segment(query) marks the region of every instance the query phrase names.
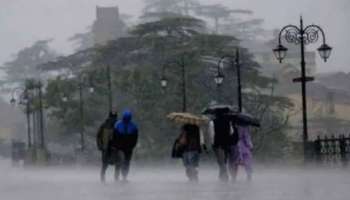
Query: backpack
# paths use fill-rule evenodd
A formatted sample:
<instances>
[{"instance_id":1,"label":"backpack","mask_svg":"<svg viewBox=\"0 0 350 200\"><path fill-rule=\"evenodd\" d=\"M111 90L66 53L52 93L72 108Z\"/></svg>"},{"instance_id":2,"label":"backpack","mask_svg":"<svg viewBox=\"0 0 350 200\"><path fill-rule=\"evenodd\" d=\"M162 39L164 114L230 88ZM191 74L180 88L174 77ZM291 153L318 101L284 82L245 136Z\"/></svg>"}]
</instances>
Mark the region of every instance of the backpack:
<instances>
[{"instance_id":1,"label":"backpack","mask_svg":"<svg viewBox=\"0 0 350 200\"><path fill-rule=\"evenodd\" d=\"M113 135L113 133L114 129L109 127L104 124L99 129L96 140L98 149L102 151L104 151L108 150L110 142L111 142Z\"/></svg>"},{"instance_id":2,"label":"backpack","mask_svg":"<svg viewBox=\"0 0 350 200\"><path fill-rule=\"evenodd\" d=\"M172 152L171 157L174 158L182 158L184 152L184 148L186 144L186 139L184 134L180 134L180 135L175 141L172 148Z\"/></svg>"}]
</instances>

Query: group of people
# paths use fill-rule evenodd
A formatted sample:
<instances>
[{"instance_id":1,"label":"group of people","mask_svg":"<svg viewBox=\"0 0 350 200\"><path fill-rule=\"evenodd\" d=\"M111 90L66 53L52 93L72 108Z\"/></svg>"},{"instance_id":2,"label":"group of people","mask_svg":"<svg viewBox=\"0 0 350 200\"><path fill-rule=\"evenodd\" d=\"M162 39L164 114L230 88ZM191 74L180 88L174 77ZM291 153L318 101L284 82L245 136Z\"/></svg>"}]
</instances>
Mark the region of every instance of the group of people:
<instances>
[{"instance_id":1,"label":"group of people","mask_svg":"<svg viewBox=\"0 0 350 200\"><path fill-rule=\"evenodd\" d=\"M237 175L238 168L241 164L245 168L248 180L252 180L252 152L253 146L250 135L248 125L240 124L236 123L222 114L217 114L209 123L205 131L198 125L187 123L182 126L180 135L177 138L173 146L172 157L182 159L189 181L194 182L198 182L198 168L200 159L200 155L202 151L208 152L207 145L209 141L215 154L219 168L219 179L224 182L228 182L231 176L231 181L235 182ZM101 181L105 183L105 178L106 170L109 164L115 165L115 173L114 177L116 181L120 180L127 181L132 155L138 140L138 130L137 126L132 120L132 113L129 111L124 111L121 121L119 120L116 112L112 112L100 127L97 134L97 145L102 155L102 165L100 175ZM208 134L203 134L205 132Z\"/></svg>"},{"instance_id":2,"label":"group of people","mask_svg":"<svg viewBox=\"0 0 350 200\"><path fill-rule=\"evenodd\" d=\"M219 168L219 179L224 182L228 182L230 175L233 182L236 180L238 169L240 165L244 166L249 182L252 178L252 152L253 146L249 130L249 126L241 123L239 124L231 120L223 114L218 113L211 122L210 120L207 130L208 134L206 134L214 152ZM194 182L198 181L198 170L200 155L203 150L207 151L206 143L204 138L205 136L198 125L192 124L184 124L181 129L181 133L174 143L172 156L175 158L182 158L186 170L186 174L189 180L190 181Z\"/></svg>"},{"instance_id":3,"label":"group of people","mask_svg":"<svg viewBox=\"0 0 350 200\"><path fill-rule=\"evenodd\" d=\"M132 113L126 109L123 114L122 119L118 121L118 117L116 112L111 112L108 117L105 121L100 127L97 134L96 140L98 149L101 151L102 157L102 165L100 175L101 181L105 183L105 176L108 165L111 164L115 165L115 172L114 177L116 181L120 180L120 177L123 181L127 181L127 177L129 172L130 166L130 162L132 158L133 152L138 140L138 128L132 120Z\"/></svg>"}]
</instances>

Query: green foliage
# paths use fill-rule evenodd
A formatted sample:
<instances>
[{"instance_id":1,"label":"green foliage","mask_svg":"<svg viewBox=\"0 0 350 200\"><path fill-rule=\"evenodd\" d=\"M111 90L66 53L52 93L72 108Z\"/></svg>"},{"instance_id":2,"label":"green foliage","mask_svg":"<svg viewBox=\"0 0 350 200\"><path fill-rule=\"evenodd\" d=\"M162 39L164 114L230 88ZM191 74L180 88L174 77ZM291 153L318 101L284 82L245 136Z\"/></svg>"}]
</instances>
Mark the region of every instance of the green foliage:
<instances>
[{"instance_id":1,"label":"green foliage","mask_svg":"<svg viewBox=\"0 0 350 200\"><path fill-rule=\"evenodd\" d=\"M168 121L165 117L167 113L181 110L182 100L182 70L185 70L186 89L188 110L197 114L213 100L219 100L223 103L236 104L237 95L236 90L236 69L230 61L224 63L225 83L222 88L219 99L214 80L216 73L216 63L224 55L234 55L234 51L239 45L238 41L232 36L205 34L198 30L205 28L202 20L186 17L164 19L139 25L132 30L132 36L113 41L105 46L101 46L61 59L61 63L80 63L75 73L77 78L81 73L87 73L93 78L96 94L85 96L85 125L92 128L88 133L90 138L94 137L97 127L106 116L107 94L107 79L105 67L110 65L111 69L114 102L119 112L126 108L131 109L135 114L136 120L140 126L140 144L137 155L146 158L157 156L162 157L168 157L173 139L178 135L178 127ZM263 126L254 136L258 145L258 153L263 152L275 152L274 156L282 156L284 151L283 146L287 140L283 133L288 121L285 113L292 106L288 99L274 96L274 85L277 84L276 80L262 76L259 70L259 64L253 61L253 55L244 48L240 48L240 55L242 63L242 77L244 92L243 97L245 110L261 119ZM57 79L49 83L47 93L48 101L52 116L67 129L77 127L78 106L76 101L77 91L74 81ZM72 97L69 104L62 102L59 98L62 91ZM167 77L169 87L162 89L160 85L160 78L163 74Z\"/></svg>"}]
</instances>

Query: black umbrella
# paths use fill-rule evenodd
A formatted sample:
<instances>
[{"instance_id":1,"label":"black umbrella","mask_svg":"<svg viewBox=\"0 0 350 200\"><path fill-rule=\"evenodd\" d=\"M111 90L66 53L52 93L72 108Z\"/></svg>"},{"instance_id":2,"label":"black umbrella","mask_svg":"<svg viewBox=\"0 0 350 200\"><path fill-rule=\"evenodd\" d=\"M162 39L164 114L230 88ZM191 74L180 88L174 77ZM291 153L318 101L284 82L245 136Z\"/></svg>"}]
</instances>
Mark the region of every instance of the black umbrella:
<instances>
[{"instance_id":1,"label":"black umbrella","mask_svg":"<svg viewBox=\"0 0 350 200\"><path fill-rule=\"evenodd\" d=\"M237 124L240 125L253 126L260 127L260 123L258 119L254 118L252 115L245 113L228 113L230 114L226 114L232 122Z\"/></svg>"},{"instance_id":2,"label":"black umbrella","mask_svg":"<svg viewBox=\"0 0 350 200\"><path fill-rule=\"evenodd\" d=\"M221 114L225 114L229 113L236 112L237 109L236 109L230 105L212 105L206 108L202 111L202 114L210 114L214 115Z\"/></svg>"}]
</instances>

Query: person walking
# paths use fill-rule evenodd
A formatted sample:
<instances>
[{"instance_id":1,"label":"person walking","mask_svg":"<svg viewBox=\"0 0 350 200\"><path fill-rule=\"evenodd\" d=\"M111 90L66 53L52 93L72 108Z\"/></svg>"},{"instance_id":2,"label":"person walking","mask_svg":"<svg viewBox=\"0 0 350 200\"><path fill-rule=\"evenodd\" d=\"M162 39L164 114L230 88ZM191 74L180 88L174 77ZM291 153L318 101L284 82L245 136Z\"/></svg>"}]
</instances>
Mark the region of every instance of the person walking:
<instances>
[{"instance_id":1,"label":"person walking","mask_svg":"<svg viewBox=\"0 0 350 200\"><path fill-rule=\"evenodd\" d=\"M100 178L102 182L105 182L105 174L109 164L114 164L112 158L111 150L110 146L113 135L114 127L114 125L117 120L117 113L115 112L111 112L107 118L102 124L98 130L96 141L98 149L101 151L102 158L101 161L102 161L101 165Z\"/></svg>"},{"instance_id":2,"label":"person walking","mask_svg":"<svg viewBox=\"0 0 350 200\"><path fill-rule=\"evenodd\" d=\"M223 113L217 113L214 118L209 124L209 130L211 137L213 141L213 148L219 168L219 180L226 182L229 180L228 171L228 159L231 152L230 150L231 146L235 144L237 139L232 137L233 132L230 119Z\"/></svg>"},{"instance_id":3,"label":"person walking","mask_svg":"<svg viewBox=\"0 0 350 200\"><path fill-rule=\"evenodd\" d=\"M121 173L123 181L127 181L127 177L129 173L131 158L132 160L133 151L137 143L138 139L138 128L136 124L132 120L132 113L127 110L123 112L122 120L115 123L113 136L111 148L112 154L116 155L116 172L115 179L118 181Z\"/></svg>"},{"instance_id":4,"label":"person walking","mask_svg":"<svg viewBox=\"0 0 350 200\"><path fill-rule=\"evenodd\" d=\"M188 178L190 182L198 182L198 170L201 150L201 146L205 147L205 146L202 141L203 141L201 136L200 129L197 125L188 124L184 124L181 129L181 133L177 141L178 141L178 148L181 148L183 152L182 154L182 158L183 164L186 170L186 175Z\"/></svg>"},{"instance_id":5,"label":"person walking","mask_svg":"<svg viewBox=\"0 0 350 200\"><path fill-rule=\"evenodd\" d=\"M242 165L245 169L247 176L247 180L250 181L252 180L252 171L253 173L252 166L252 153L253 145L250 134L250 130L249 126L243 125L233 125L235 126L238 133L238 140L237 145L232 145L230 151L231 151L229 159L231 176L232 176L232 181L235 181L236 179L239 166Z\"/></svg>"}]
</instances>

